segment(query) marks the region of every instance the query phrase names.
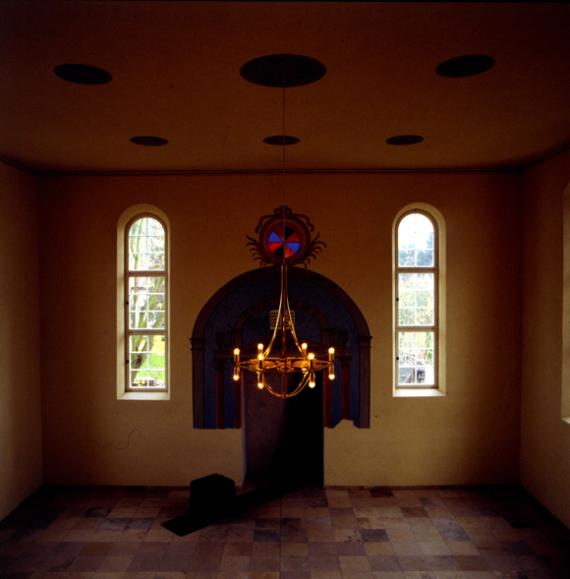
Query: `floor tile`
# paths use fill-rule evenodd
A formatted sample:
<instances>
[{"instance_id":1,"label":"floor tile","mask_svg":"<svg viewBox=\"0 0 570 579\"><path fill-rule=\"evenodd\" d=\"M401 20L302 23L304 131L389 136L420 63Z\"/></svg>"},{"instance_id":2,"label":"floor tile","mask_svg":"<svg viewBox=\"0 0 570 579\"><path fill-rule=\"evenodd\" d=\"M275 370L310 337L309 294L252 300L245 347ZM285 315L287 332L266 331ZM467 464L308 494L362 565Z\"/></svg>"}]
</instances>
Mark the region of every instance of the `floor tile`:
<instances>
[{"instance_id":1,"label":"floor tile","mask_svg":"<svg viewBox=\"0 0 570 579\"><path fill-rule=\"evenodd\" d=\"M0 523L0 577L6 579L34 577L52 579L413 579L556 579L567 576L570 533L521 493L506 489L495 491L467 489L390 489L385 487L345 489L307 489L282 497L247 513L184 536L177 536L163 527L162 522L184 514L188 502L186 489L111 488L55 489L38 494Z\"/></svg>"},{"instance_id":2,"label":"floor tile","mask_svg":"<svg viewBox=\"0 0 570 579\"><path fill-rule=\"evenodd\" d=\"M341 570L343 574L350 572L371 571L370 563L368 557L364 556L356 556L338 555L339 563Z\"/></svg>"},{"instance_id":3,"label":"floor tile","mask_svg":"<svg viewBox=\"0 0 570 579\"><path fill-rule=\"evenodd\" d=\"M276 556L271 557L269 556L257 555L253 555L250 560L250 569L253 571L272 571L276 572L280 571L281 564L280 557Z\"/></svg>"},{"instance_id":4,"label":"floor tile","mask_svg":"<svg viewBox=\"0 0 570 579\"><path fill-rule=\"evenodd\" d=\"M388 542L389 540L388 534L386 530L382 529L361 529L360 534L364 542Z\"/></svg>"},{"instance_id":5,"label":"floor tile","mask_svg":"<svg viewBox=\"0 0 570 579\"><path fill-rule=\"evenodd\" d=\"M484 571L490 569L486 561L483 557L479 556L467 555L459 555L455 557L458 564L459 569L463 570L474 571Z\"/></svg>"},{"instance_id":6,"label":"floor tile","mask_svg":"<svg viewBox=\"0 0 570 579\"><path fill-rule=\"evenodd\" d=\"M309 562L311 571L330 572L340 572L340 568L338 556L329 554L324 554L317 557L310 557Z\"/></svg>"},{"instance_id":7,"label":"floor tile","mask_svg":"<svg viewBox=\"0 0 570 579\"><path fill-rule=\"evenodd\" d=\"M281 555L281 571L291 572L300 571L309 572L310 566L308 557L304 557L285 555Z\"/></svg>"},{"instance_id":8,"label":"floor tile","mask_svg":"<svg viewBox=\"0 0 570 579\"><path fill-rule=\"evenodd\" d=\"M122 572L127 571L131 563L133 556L108 556L103 559L98 569L99 572Z\"/></svg>"},{"instance_id":9,"label":"floor tile","mask_svg":"<svg viewBox=\"0 0 570 579\"><path fill-rule=\"evenodd\" d=\"M451 555L451 552L448 546L443 540L435 541L421 541L420 539L419 544L421 550L424 555Z\"/></svg>"},{"instance_id":10,"label":"floor tile","mask_svg":"<svg viewBox=\"0 0 570 579\"><path fill-rule=\"evenodd\" d=\"M329 571L311 570L311 576L310 574L311 579L342 579L342 574L338 571Z\"/></svg>"},{"instance_id":11,"label":"floor tile","mask_svg":"<svg viewBox=\"0 0 570 579\"><path fill-rule=\"evenodd\" d=\"M282 556L288 556L307 557L309 554L309 543L296 543L292 542L290 543L283 543L281 546L281 552Z\"/></svg>"},{"instance_id":12,"label":"floor tile","mask_svg":"<svg viewBox=\"0 0 570 579\"><path fill-rule=\"evenodd\" d=\"M393 556L374 555L368 557L371 569L374 571L400 571L401 569L397 557Z\"/></svg>"},{"instance_id":13,"label":"floor tile","mask_svg":"<svg viewBox=\"0 0 570 579\"><path fill-rule=\"evenodd\" d=\"M223 571L248 571L250 567L251 556L228 556L224 555L221 560L220 569Z\"/></svg>"},{"instance_id":14,"label":"floor tile","mask_svg":"<svg viewBox=\"0 0 570 579\"><path fill-rule=\"evenodd\" d=\"M393 546L390 542L367 542L364 544L366 555L381 555L390 556L395 554Z\"/></svg>"}]
</instances>

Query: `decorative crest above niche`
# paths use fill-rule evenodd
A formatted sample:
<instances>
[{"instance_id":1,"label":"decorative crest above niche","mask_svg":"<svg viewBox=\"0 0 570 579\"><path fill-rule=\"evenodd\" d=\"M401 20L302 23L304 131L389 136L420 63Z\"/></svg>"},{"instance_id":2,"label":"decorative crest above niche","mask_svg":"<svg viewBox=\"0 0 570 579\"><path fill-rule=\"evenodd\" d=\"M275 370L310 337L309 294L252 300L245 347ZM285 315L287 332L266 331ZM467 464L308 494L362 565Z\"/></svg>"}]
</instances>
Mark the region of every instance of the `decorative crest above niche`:
<instances>
[{"instance_id":1,"label":"decorative crest above niche","mask_svg":"<svg viewBox=\"0 0 570 579\"><path fill-rule=\"evenodd\" d=\"M273 214L261 216L255 231L258 237L247 236L247 244L254 259L262 265L302 265L306 267L327 244L319 239L320 233L314 234L314 226L306 215L295 213L287 206L281 205L274 210Z\"/></svg>"}]
</instances>

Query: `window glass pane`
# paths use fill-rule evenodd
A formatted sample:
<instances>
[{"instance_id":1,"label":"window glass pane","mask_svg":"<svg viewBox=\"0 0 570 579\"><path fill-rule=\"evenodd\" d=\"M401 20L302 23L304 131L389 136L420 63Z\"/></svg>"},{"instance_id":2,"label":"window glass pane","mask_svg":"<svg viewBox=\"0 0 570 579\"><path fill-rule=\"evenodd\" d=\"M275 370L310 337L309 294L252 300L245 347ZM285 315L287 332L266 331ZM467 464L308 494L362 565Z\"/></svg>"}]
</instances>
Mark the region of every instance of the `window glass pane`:
<instances>
[{"instance_id":1,"label":"window glass pane","mask_svg":"<svg viewBox=\"0 0 570 579\"><path fill-rule=\"evenodd\" d=\"M435 321L434 310L435 299L434 282L434 273L400 273L398 276L398 324L401 326L433 326Z\"/></svg>"},{"instance_id":2,"label":"window glass pane","mask_svg":"<svg viewBox=\"0 0 570 579\"><path fill-rule=\"evenodd\" d=\"M424 215L420 213L411 213L402 219L398 227L398 265L401 267L434 267L434 240L435 234L432 222Z\"/></svg>"},{"instance_id":3,"label":"window glass pane","mask_svg":"<svg viewBox=\"0 0 570 579\"><path fill-rule=\"evenodd\" d=\"M398 332L398 386L434 386L435 382L434 363L434 332Z\"/></svg>"},{"instance_id":4,"label":"window glass pane","mask_svg":"<svg viewBox=\"0 0 570 579\"><path fill-rule=\"evenodd\" d=\"M165 329L165 276L150 277L142 276L131 276L129 279L129 329L152 329L154 330Z\"/></svg>"},{"instance_id":5,"label":"window glass pane","mask_svg":"<svg viewBox=\"0 0 570 579\"><path fill-rule=\"evenodd\" d=\"M158 220L150 217L145 217L137 220L133 223L129 229L128 241L129 263L129 271L158 271L165 270L165 235L164 228Z\"/></svg>"},{"instance_id":6,"label":"window glass pane","mask_svg":"<svg viewBox=\"0 0 570 579\"><path fill-rule=\"evenodd\" d=\"M142 388L149 389L164 389L166 384L166 351L165 346L166 340L164 335L131 335L129 338L129 387L132 389Z\"/></svg>"}]
</instances>

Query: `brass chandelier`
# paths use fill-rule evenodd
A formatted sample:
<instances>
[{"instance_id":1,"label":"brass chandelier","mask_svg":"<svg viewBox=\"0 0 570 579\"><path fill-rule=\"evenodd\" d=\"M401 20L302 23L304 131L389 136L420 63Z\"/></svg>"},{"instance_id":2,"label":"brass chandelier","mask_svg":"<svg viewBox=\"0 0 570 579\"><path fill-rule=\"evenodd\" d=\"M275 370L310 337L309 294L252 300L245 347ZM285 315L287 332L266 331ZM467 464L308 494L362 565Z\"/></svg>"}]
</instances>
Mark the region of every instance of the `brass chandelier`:
<instances>
[{"instance_id":1,"label":"brass chandelier","mask_svg":"<svg viewBox=\"0 0 570 579\"><path fill-rule=\"evenodd\" d=\"M319 357L313 352L309 352L307 342L301 342L296 333L288 297L288 263L284 260L281 266L280 298L278 312L274 330L269 343L266 348L262 342L258 343L256 356L243 361L240 356L240 349L236 347L233 352L234 358L233 380L239 382L241 370L245 370L256 374L257 384L258 389L265 390L275 397L286 399L297 395L307 386L313 389L316 385L316 373L326 369L328 373L329 380L335 380L334 367L334 355L335 351L333 347L328 347L328 357ZM298 374L300 378L298 384L289 391L289 378L290 374ZM278 386L267 379L272 376L280 377Z\"/></svg>"}]
</instances>

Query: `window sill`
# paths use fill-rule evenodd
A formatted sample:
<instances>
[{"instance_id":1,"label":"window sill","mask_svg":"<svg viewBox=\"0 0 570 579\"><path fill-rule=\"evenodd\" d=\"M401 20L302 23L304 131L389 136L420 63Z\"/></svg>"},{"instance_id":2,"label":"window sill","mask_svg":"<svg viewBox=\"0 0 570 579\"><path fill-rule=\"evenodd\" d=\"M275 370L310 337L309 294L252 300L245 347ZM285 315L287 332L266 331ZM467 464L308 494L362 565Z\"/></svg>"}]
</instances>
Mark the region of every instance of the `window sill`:
<instances>
[{"instance_id":1,"label":"window sill","mask_svg":"<svg viewBox=\"0 0 570 579\"><path fill-rule=\"evenodd\" d=\"M562 418L562 421L568 424L570 424L570 417L566 417Z\"/></svg>"},{"instance_id":2,"label":"window sill","mask_svg":"<svg viewBox=\"0 0 570 579\"><path fill-rule=\"evenodd\" d=\"M425 397L444 397L445 393L437 389L433 388L399 388L393 392L393 397L397 398L402 397L402 398Z\"/></svg>"},{"instance_id":3,"label":"window sill","mask_svg":"<svg viewBox=\"0 0 570 579\"><path fill-rule=\"evenodd\" d=\"M161 400L170 400L170 392L127 392L118 395L117 400L143 400L147 401L150 400L154 401Z\"/></svg>"}]
</instances>

